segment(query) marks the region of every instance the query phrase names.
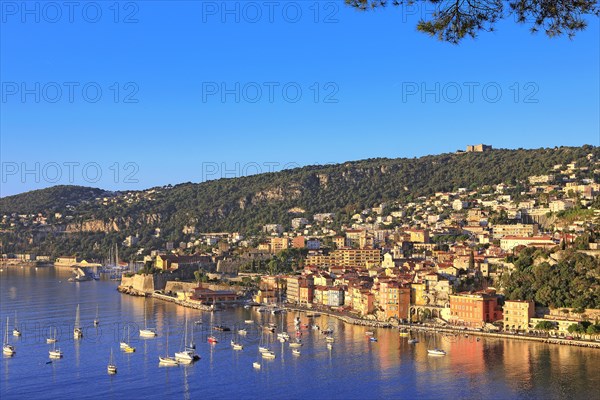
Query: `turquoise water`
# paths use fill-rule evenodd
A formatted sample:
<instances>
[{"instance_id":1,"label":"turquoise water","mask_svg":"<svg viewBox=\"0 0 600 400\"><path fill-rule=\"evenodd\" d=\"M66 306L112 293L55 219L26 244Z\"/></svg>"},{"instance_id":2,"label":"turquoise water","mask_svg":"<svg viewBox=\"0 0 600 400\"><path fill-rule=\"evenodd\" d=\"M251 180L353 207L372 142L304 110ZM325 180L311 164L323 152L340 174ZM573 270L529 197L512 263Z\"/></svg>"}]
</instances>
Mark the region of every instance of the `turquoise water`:
<instances>
[{"instance_id":1,"label":"turquoise water","mask_svg":"<svg viewBox=\"0 0 600 400\"><path fill-rule=\"evenodd\" d=\"M262 369L256 372L251 364L259 359L257 348L262 335L256 325L246 326L243 321L249 318L261 323L272 322L286 326L292 336L295 314L275 316L241 308L233 308L214 313L185 309L163 301L125 296L116 292L116 282L100 281L77 283L66 282L70 273L51 269L11 268L0 271L0 318L3 333L8 315L11 334L15 310L23 337L8 337L17 350L16 356L0 359L0 399L24 399L101 398L116 399L159 398L166 399L219 398L310 398L314 399L445 398L520 398L525 399L600 398L600 351L507 340L463 338L448 339L438 335L419 335L420 343L411 346L393 330L374 330L379 342L371 344L365 336L366 328L348 325L323 315L314 320L320 326L333 328L336 340L331 351L327 349L325 336L313 330L303 330L301 356L293 355L288 345L274 341L270 344L278 357L273 361L262 360ZM184 320L201 320L204 324L194 327L194 337L201 360L190 366L159 367L158 356L166 353L166 332L169 331L169 354L179 350L182 344ZM248 328L249 336L238 338L246 346L241 353L230 348L231 333L218 334L221 342L212 346L206 341L211 324ZM47 338L53 326L57 326L63 358L49 363ZM152 339L139 339L138 330L144 323L145 309L148 323L158 329L159 337ZM78 303L85 338L77 342L71 338ZM135 353L125 354L119 350L119 342L128 325ZM111 347L114 352L119 374L110 377L106 372ZM446 349L446 357L428 357L426 350L435 346ZM99 309L100 327L93 327L97 304ZM310 321L305 315L301 315L303 324Z\"/></svg>"}]
</instances>

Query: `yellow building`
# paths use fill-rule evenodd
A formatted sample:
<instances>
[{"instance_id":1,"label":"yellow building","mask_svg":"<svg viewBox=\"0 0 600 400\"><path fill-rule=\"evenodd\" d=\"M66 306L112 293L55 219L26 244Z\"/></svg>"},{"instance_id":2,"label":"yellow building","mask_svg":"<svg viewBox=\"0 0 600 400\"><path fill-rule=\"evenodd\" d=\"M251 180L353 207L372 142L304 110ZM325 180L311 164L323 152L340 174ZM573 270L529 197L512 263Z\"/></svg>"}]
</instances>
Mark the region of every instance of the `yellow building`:
<instances>
[{"instance_id":1,"label":"yellow building","mask_svg":"<svg viewBox=\"0 0 600 400\"><path fill-rule=\"evenodd\" d=\"M504 330L528 330L530 319L535 316L535 305L533 301L520 301L506 300L503 307L503 314Z\"/></svg>"},{"instance_id":2,"label":"yellow building","mask_svg":"<svg viewBox=\"0 0 600 400\"><path fill-rule=\"evenodd\" d=\"M426 284L424 283L412 283L411 286L411 304L414 305L426 305L425 295L426 291Z\"/></svg>"},{"instance_id":3,"label":"yellow building","mask_svg":"<svg viewBox=\"0 0 600 400\"><path fill-rule=\"evenodd\" d=\"M411 229L406 231L410 236L410 241L416 243L429 243L429 232L426 230Z\"/></svg>"},{"instance_id":4,"label":"yellow building","mask_svg":"<svg viewBox=\"0 0 600 400\"><path fill-rule=\"evenodd\" d=\"M272 238L271 237L270 250L273 253L277 253L283 250L288 249L290 244L289 239L290 238L285 237L281 238L276 237Z\"/></svg>"}]
</instances>

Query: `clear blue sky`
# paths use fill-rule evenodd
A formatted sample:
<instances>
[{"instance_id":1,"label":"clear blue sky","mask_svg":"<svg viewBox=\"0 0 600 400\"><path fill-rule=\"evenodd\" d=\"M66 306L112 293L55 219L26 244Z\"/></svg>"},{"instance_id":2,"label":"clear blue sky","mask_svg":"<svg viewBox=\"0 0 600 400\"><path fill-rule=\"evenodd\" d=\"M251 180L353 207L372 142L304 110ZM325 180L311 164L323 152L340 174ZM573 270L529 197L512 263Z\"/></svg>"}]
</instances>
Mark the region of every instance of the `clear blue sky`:
<instances>
[{"instance_id":1,"label":"clear blue sky","mask_svg":"<svg viewBox=\"0 0 600 400\"><path fill-rule=\"evenodd\" d=\"M2 2L0 71L2 84L1 119L2 196L59 184L73 183L110 189L135 189L254 172L253 162L266 172L270 162L280 163L272 168L378 157L409 157L453 151L481 142L504 148L532 148L565 145L600 144L599 109L599 28L597 18L571 42L568 38L550 39L509 21L499 24L496 33L481 33L477 40L468 39L458 46L443 43L415 31L419 13L428 11L391 8L362 14L338 1L277 2L272 10L263 2L140 1L119 3L118 16L112 2L81 2L76 9L56 9L33 2ZM222 83L232 92L221 98ZM294 103L298 87L303 95ZM95 102L97 87L103 95ZM115 162L122 173L115 177Z\"/></svg>"}]
</instances>

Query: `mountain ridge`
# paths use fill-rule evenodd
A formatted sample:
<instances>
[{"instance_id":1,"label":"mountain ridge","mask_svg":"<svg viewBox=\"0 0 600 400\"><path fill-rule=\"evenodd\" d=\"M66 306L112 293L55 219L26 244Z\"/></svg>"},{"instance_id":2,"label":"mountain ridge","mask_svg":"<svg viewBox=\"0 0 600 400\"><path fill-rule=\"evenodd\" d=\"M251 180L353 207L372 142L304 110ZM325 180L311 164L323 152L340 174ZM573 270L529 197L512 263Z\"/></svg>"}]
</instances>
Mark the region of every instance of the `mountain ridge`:
<instances>
[{"instance_id":1,"label":"mountain ridge","mask_svg":"<svg viewBox=\"0 0 600 400\"><path fill-rule=\"evenodd\" d=\"M306 217L318 212L348 213L383 202L409 199L438 192L453 191L460 187L472 188L504 182L514 185L532 175L549 173L554 165L575 161L584 166L587 154L600 155L600 147L587 145L579 147L566 147L524 150L497 149L480 153L447 153L416 158L375 158L330 165L314 165L276 172L233 178L224 178L198 183L189 182L137 191L113 191L77 186L57 186L0 198L0 214L47 212L55 212L72 215L75 224L91 220L114 221L128 221L126 230L144 231L159 222L169 234L186 225L194 225L203 231L255 231L268 222L289 225L290 209L299 208L305 210Z\"/></svg>"}]
</instances>

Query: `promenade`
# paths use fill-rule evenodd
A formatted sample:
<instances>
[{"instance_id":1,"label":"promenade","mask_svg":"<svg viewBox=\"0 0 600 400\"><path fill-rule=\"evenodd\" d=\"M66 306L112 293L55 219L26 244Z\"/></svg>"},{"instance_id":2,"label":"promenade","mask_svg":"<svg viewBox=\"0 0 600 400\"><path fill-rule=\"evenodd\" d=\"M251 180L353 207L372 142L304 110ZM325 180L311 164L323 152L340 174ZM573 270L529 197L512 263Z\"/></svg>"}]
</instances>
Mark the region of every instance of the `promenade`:
<instances>
[{"instance_id":1,"label":"promenade","mask_svg":"<svg viewBox=\"0 0 600 400\"><path fill-rule=\"evenodd\" d=\"M532 341L541 343L574 346L600 349L600 341L577 340L577 339L572 340L553 337L545 337L526 335L518 335L506 333L478 331L461 327L454 327L425 324L394 324L386 322L371 320L330 310L311 308L293 305L286 305L287 311L293 311L309 313L317 313L337 318L349 324L379 328L396 328L400 329L404 328L411 331L422 332L431 332L451 334L457 336L461 335L486 337L491 338Z\"/></svg>"}]
</instances>

